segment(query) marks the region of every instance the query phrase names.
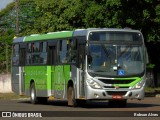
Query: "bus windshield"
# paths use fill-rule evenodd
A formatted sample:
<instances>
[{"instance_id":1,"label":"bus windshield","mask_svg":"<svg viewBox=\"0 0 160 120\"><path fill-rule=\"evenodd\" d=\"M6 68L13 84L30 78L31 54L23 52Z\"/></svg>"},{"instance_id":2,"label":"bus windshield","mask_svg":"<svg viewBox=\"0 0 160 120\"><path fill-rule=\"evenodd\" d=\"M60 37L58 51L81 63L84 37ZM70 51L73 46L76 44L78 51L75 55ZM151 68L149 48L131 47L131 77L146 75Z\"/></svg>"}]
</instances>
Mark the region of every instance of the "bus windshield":
<instances>
[{"instance_id":1,"label":"bus windshield","mask_svg":"<svg viewBox=\"0 0 160 120\"><path fill-rule=\"evenodd\" d=\"M142 46L134 45L118 45L100 44L90 44L89 47L89 55L91 59L92 60L88 60L88 71L92 73L104 75L113 76L126 76L135 75L143 73L145 68L144 63L143 50Z\"/></svg>"}]
</instances>

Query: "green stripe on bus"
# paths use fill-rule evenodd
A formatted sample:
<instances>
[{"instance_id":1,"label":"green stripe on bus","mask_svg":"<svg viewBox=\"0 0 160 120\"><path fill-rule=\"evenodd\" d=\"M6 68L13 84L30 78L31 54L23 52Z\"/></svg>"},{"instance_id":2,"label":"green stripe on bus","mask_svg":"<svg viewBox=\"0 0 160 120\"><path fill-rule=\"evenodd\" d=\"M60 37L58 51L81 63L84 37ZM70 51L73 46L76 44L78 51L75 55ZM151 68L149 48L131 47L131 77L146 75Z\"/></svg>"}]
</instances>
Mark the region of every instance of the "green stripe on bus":
<instances>
[{"instance_id":1,"label":"green stripe on bus","mask_svg":"<svg viewBox=\"0 0 160 120\"><path fill-rule=\"evenodd\" d=\"M24 42L32 41L36 41L37 39L37 41L42 40L50 40L63 38L67 38L72 37L73 33L73 31L66 31L64 32L54 32L49 34L45 34L37 35L29 36L25 37Z\"/></svg>"},{"instance_id":2,"label":"green stripe on bus","mask_svg":"<svg viewBox=\"0 0 160 120\"><path fill-rule=\"evenodd\" d=\"M120 81L124 80L128 81L126 80L132 80L134 81L129 84L114 84L114 86L118 86L117 85L120 87L121 86L127 86L125 87L129 86L127 87L132 87L142 80L142 78L140 77L133 77L129 78L116 78L113 80L120 80Z\"/></svg>"}]
</instances>

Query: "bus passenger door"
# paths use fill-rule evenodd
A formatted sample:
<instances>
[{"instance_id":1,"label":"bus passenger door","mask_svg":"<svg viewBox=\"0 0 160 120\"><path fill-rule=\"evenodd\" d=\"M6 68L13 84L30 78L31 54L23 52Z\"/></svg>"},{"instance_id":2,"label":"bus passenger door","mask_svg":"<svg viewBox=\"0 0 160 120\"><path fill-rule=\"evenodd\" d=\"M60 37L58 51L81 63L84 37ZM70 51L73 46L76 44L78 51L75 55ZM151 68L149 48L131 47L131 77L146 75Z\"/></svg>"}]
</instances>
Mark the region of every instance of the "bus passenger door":
<instances>
[{"instance_id":1,"label":"bus passenger door","mask_svg":"<svg viewBox=\"0 0 160 120\"><path fill-rule=\"evenodd\" d=\"M82 98L85 96L84 83L85 82L84 79L84 70L85 56L85 45L81 45L81 43L78 47L78 59L77 63L78 63L79 74L78 78L79 76L79 87L78 85L79 90L76 91L79 91L79 97Z\"/></svg>"},{"instance_id":2,"label":"bus passenger door","mask_svg":"<svg viewBox=\"0 0 160 120\"><path fill-rule=\"evenodd\" d=\"M52 41L48 42L48 63L51 67L51 96L52 94L55 98L55 74L56 76L55 72L56 60L57 62L56 58L57 60L56 54L57 54L56 50L57 52L56 48L57 50L57 42L55 41Z\"/></svg>"},{"instance_id":3,"label":"bus passenger door","mask_svg":"<svg viewBox=\"0 0 160 120\"><path fill-rule=\"evenodd\" d=\"M59 41L58 56L57 54L58 61L58 65L55 66L54 80L55 96L55 97L59 99L67 97L65 95L67 94L66 89L67 91L66 82L68 79L69 81L70 73L70 65L68 65L68 58L67 54L68 56L67 51L68 53L67 44L67 40L61 40Z\"/></svg>"},{"instance_id":4,"label":"bus passenger door","mask_svg":"<svg viewBox=\"0 0 160 120\"><path fill-rule=\"evenodd\" d=\"M58 58L57 61L58 64L55 65L54 80L53 82L54 82L55 97L59 99L60 99L64 98L65 88L65 73L66 73L64 69L65 66L67 66L63 64L66 63L66 59L67 45L67 40L60 40L58 43L58 54L56 54L54 55L58 57L55 58Z\"/></svg>"},{"instance_id":5,"label":"bus passenger door","mask_svg":"<svg viewBox=\"0 0 160 120\"><path fill-rule=\"evenodd\" d=\"M55 96L55 97L59 99L63 98L64 86L65 86L64 81L65 83L64 78L64 73L63 75L64 71L63 72L64 68L63 65L58 65L56 66L55 67L54 82Z\"/></svg>"},{"instance_id":6,"label":"bus passenger door","mask_svg":"<svg viewBox=\"0 0 160 120\"><path fill-rule=\"evenodd\" d=\"M24 71L25 62L26 54L26 49L22 46L20 46L20 57L19 55L20 59L19 63L20 61L19 65L20 63L19 70L19 75L18 73L19 77L19 85L20 91L20 95L23 95L25 92L25 83L24 79L25 81L24 74L25 74Z\"/></svg>"}]
</instances>

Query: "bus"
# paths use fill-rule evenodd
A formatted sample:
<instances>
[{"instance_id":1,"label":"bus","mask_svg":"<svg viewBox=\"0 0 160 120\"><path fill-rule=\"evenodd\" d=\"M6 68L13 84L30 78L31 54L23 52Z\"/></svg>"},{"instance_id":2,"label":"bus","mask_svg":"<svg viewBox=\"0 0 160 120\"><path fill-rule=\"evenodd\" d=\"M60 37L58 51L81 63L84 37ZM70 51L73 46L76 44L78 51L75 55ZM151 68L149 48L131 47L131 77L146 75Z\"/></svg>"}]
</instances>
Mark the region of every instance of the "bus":
<instances>
[{"instance_id":1,"label":"bus","mask_svg":"<svg viewBox=\"0 0 160 120\"><path fill-rule=\"evenodd\" d=\"M115 105L126 106L128 99L135 99L139 100L144 99L144 90L146 79L146 74L147 54L143 36L140 31L126 28L89 28L87 29L77 29L73 31L68 31L52 32L44 34L35 34L28 36L16 38L13 41L12 68L12 89L16 94L30 96L31 103L34 104L47 101L50 97L56 100L68 100L68 106L86 105L86 101L98 101L107 100L109 105Z\"/></svg>"}]
</instances>

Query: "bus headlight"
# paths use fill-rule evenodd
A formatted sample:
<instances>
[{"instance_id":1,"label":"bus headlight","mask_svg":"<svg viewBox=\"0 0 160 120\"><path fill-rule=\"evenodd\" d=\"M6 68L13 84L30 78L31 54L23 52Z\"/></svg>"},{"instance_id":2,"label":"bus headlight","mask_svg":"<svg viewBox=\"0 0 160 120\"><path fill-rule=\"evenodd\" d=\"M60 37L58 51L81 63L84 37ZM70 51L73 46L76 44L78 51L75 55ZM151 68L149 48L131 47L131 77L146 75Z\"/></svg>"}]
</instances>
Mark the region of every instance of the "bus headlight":
<instances>
[{"instance_id":1,"label":"bus headlight","mask_svg":"<svg viewBox=\"0 0 160 120\"><path fill-rule=\"evenodd\" d=\"M142 88L145 84L145 80L143 80L139 82L131 89L138 89Z\"/></svg>"},{"instance_id":2,"label":"bus headlight","mask_svg":"<svg viewBox=\"0 0 160 120\"><path fill-rule=\"evenodd\" d=\"M100 89L101 87L98 83L91 79L87 79L87 83L90 84L88 85L95 89Z\"/></svg>"}]
</instances>

